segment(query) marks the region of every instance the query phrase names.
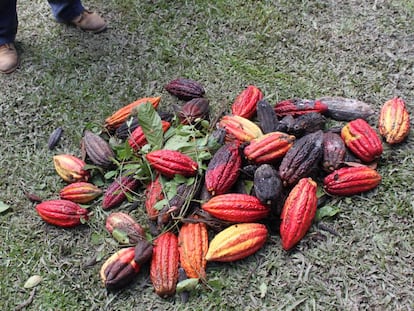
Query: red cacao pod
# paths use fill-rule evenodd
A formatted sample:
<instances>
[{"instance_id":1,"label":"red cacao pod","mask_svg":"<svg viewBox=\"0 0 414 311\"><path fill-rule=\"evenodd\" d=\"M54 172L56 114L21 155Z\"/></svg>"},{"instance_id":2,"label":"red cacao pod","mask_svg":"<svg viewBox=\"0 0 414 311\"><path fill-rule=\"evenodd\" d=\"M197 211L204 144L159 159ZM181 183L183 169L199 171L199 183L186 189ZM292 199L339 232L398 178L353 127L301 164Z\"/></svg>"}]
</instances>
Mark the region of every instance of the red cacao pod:
<instances>
[{"instance_id":1,"label":"red cacao pod","mask_svg":"<svg viewBox=\"0 0 414 311\"><path fill-rule=\"evenodd\" d=\"M172 150L168 150L164 149L162 150L157 150L149 152L146 156L146 158L150 165L158 172L166 177L171 178L176 174L181 175L187 177L196 176L198 169L198 164L190 157L178 151Z\"/></svg>"},{"instance_id":2,"label":"red cacao pod","mask_svg":"<svg viewBox=\"0 0 414 311\"><path fill-rule=\"evenodd\" d=\"M305 235L309 229L316 213L317 205L317 184L310 178L302 178L290 192L284 204L281 215L280 233L283 249L288 250L295 246Z\"/></svg>"},{"instance_id":3,"label":"red cacao pod","mask_svg":"<svg viewBox=\"0 0 414 311\"><path fill-rule=\"evenodd\" d=\"M373 128L363 119L357 119L347 123L341 130L341 136L344 141L346 146L360 159L365 162L371 162L379 158L383 151L383 147L381 141L379 137Z\"/></svg>"},{"instance_id":4,"label":"red cacao pod","mask_svg":"<svg viewBox=\"0 0 414 311\"><path fill-rule=\"evenodd\" d=\"M151 182L150 182L146 188L144 193L145 197L145 206L147 214L150 220L156 220L159 214L159 210L154 207L156 203L164 199L164 195L161 183L160 182L159 177L158 177Z\"/></svg>"},{"instance_id":5,"label":"red cacao pod","mask_svg":"<svg viewBox=\"0 0 414 311\"><path fill-rule=\"evenodd\" d=\"M83 204L88 203L95 199L102 194L102 190L93 184L88 182L77 182L69 184L60 190L59 195L61 199L69 200L73 202Z\"/></svg>"},{"instance_id":6,"label":"red cacao pod","mask_svg":"<svg viewBox=\"0 0 414 311\"><path fill-rule=\"evenodd\" d=\"M274 109L278 117L289 115L296 116L305 114L313 112L322 113L326 112L328 108L326 104L322 103L321 101L315 100L300 99L294 98L296 99L289 99L276 103Z\"/></svg>"},{"instance_id":7,"label":"red cacao pod","mask_svg":"<svg viewBox=\"0 0 414 311\"><path fill-rule=\"evenodd\" d=\"M252 118L256 113L256 107L258 102L263 98L263 94L259 88L253 85L249 85L237 96L231 107L232 113L234 115L240 116L248 119Z\"/></svg>"},{"instance_id":8,"label":"red cacao pod","mask_svg":"<svg viewBox=\"0 0 414 311\"><path fill-rule=\"evenodd\" d=\"M381 177L379 173L375 170L366 166L362 165L360 166L344 167L334 171L332 173L325 177L323 182L325 191L331 194L335 195L339 195L348 196L368 191L376 187L381 181Z\"/></svg>"},{"instance_id":9,"label":"red cacao pod","mask_svg":"<svg viewBox=\"0 0 414 311\"><path fill-rule=\"evenodd\" d=\"M79 206L78 204L68 200L59 199L55 200L44 201L36 205L36 210L40 217L46 222L53 225L61 227L73 227L79 225L83 222L88 220L89 216L89 211L86 209Z\"/></svg>"},{"instance_id":10,"label":"red cacao pod","mask_svg":"<svg viewBox=\"0 0 414 311\"><path fill-rule=\"evenodd\" d=\"M131 176L122 176L117 178L109 185L104 194L102 205L102 208L106 210L117 206L121 204L127 197L127 193L133 192L139 185L139 181Z\"/></svg>"},{"instance_id":11,"label":"red cacao pod","mask_svg":"<svg viewBox=\"0 0 414 311\"><path fill-rule=\"evenodd\" d=\"M171 232L165 232L159 236L154 241L153 252L150 270L150 278L156 293L162 298L174 295L178 278L179 259L178 242L177 236Z\"/></svg>"}]
</instances>

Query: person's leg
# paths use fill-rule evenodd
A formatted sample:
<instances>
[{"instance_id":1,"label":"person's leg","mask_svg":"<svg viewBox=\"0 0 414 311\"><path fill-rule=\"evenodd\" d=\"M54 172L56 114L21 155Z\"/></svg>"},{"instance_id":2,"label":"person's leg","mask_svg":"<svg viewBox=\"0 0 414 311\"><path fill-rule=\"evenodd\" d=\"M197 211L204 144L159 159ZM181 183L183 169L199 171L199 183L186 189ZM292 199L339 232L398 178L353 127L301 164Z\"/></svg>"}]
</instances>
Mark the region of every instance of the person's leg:
<instances>
[{"instance_id":1,"label":"person's leg","mask_svg":"<svg viewBox=\"0 0 414 311\"><path fill-rule=\"evenodd\" d=\"M16 5L16 0L1 0L0 3L0 73L11 73L17 68L18 64L18 57L17 52L14 45L15 38L16 36L18 23Z\"/></svg>"},{"instance_id":2,"label":"person's leg","mask_svg":"<svg viewBox=\"0 0 414 311\"><path fill-rule=\"evenodd\" d=\"M53 15L58 22L72 24L85 31L93 32L94 33L98 33L106 29L106 22L97 14L89 11L84 8L80 0L48 0L52 10Z\"/></svg>"}]
</instances>

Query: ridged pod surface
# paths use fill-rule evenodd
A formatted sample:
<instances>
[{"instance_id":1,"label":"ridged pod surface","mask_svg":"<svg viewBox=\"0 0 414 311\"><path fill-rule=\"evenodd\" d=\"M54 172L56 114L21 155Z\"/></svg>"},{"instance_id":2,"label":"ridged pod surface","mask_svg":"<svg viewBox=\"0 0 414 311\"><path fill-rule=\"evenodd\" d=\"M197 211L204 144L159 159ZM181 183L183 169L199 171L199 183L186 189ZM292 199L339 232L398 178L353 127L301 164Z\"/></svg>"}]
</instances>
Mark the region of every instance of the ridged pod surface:
<instances>
[{"instance_id":1,"label":"ridged pod surface","mask_svg":"<svg viewBox=\"0 0 414 311\"><path fill-rule=\"evenodd\" d=\"M379 118L378 122L378 126L380 134L384 137L385 141L390 144L396 144L402 142L408 135L410 131L410 119L409 114L403 99L397 97L392 99L385 102L381 109Z\"/></svg>"},{"instance_id":2,"label":"ridged pod surface","mask_svg":"<svg viewBox=\"0 0 414 311\"><path fill-rule=\"evenodd\" d=\"M90 175L88 171L84 169L86 163L81 159L72 155L68 154L61 154L53 156L53 161L55 169L58 175L65 181L69 183L77 182L82 181L88 181Z\"/></svg>"},{"instance_id":3,"label":"ridged pod surface","mask_svg":"<svg viewBox=\"0 0 414 311\"><path fill-rule=\"evenodd\" d=\"M205 258L208 250L208 233L206 224L200 222L196 223L184 223L180 229L178 236L178 244L180 256L180 262L181 266L185 271L188 278L197 278L206 279L206 266L207 262Z\"/></svg>"},{"instance_id":4,"label":"ridged pod surface","mask_svg":"<svg viewBox=\"0 0 414 311\"><path fill-rule=\"evenodd\" d=\"M195 98L185 103L180 109L177 114L182 124L194 124L195 121L199 119L206 119L209 114L209 100L205 98L199 97L201 98Z\"/></svg>"},{"instance_id":5,"label":"ridged pod surface","mask_svg":"<svg viewBox=\"0 0 414 311\"><path fill-rule=\"evenodd\" d=\"M351 121L359 118L366 119L370 116L374 114L374 109L367 103L354 99L350 98L338 97L324 97L322 98L316 99L326 105L327 105L328 109L324 114L335 120L346 121Z\"/></svg>"},{"instance_id":6,"label":"ridged pod surface","mask_svg":"<svg viewBox=\"0 0 414 311\"><path fill-rule=\"evenodd\" d=\"M135 151L139 151L142 147L148 143L144 133L141 126L136 127L131 134L128 139L128 143L131 148ZM163 131L164 133L168 130L170 126L170 122L162 120L161 122Z\"/></svg>"},{"instance_id":7,"label":"ridged pod surface","mask_svg":"<svg viewBox=\"0 0 414 311\"><path fill-rule=\"evenodd\" d=\"M155 108L157 108L162 97L145 97L136 100L129 104L122 107L112 114L112 115L105 119L104 127L110 130L116 130L120 125L124 123L133 112L135 108L144 103L148 102Z\"/></svg>"},{"instance_id":8,"label":"ridged pod surface","mask_svg":"<svg viewBox=\"0 0 414 311\"><path fill-rule=\"evenodd\" d=\"M59 195L61 199L65 199L77 203L85 204L90 202L102 194L102 190L95 185L91 183L87 182L77 182L69 184L60 190Z\"/></svg>"},{"instance_id":9,"label":"ridged pod surface","mask_svg":"<svg viewBox=\"0 0 414 311\"><path fill-rule=\"evenodd\" d=\"M237 140L241 142L246 142L250 141L255 138L262 136L263 134L260 128L253 122L248 119L238 116L228 115L224 115L219 122L219 127L225 129L226 133L226 140L229 141Z\"/></svg>"},{"instance_id":10,"label":"ridged pod surface","mask_svg":"<svg viewBox=\"0 0 414 311\"><path fill-rule=\"evenodd\" d=\"M285 155L279 167L279 174L285 186L290 186L296 184L301 178L306 177L313 171L321 159L323 154L323 131L317 131L317 132L306 135L295 141L295 142Z\"/></svg>"},{"instance_id":11,"label":"ridged pod surface","mask_svg":"<svg viewBox=\"0 0 414 311\"><path fill-rule=\"evenodd\" d=\"M337 195L348 196L368 191L373 189L378 186L381 181L381 177L379 173L375 170L366 166L357 166L353 167L344 167L334 171L332 173L325 177L323 183L325 191L333 195Z\"/></svg>"},{"instance_id":12,"label":"ridged pod surface","mask_svg":"<svg viewBox=\"0 0 414 311\"><path fill-rule=\"evenodd\" d=\"M206 257L206 261L230 262L242 259L253 254L261 248L265 243L267 239L268 231L265 225L258 223L244 223L233 225L219 232L211 241Z\"/></svg>"},{"instance_id":13,"label":"ridged pod surface","mask_svg":"<svg viewBox=\"0 0 414 311\"><path fill-rule=\"evenodd\" d=\"M159 177L157 177L147 185L147 186L144 193L145 197L145 206L147 215L150 220L156 220L159 214L159 210L155 208L155 204L160 201L164 199L164 195L161 183L160 182Z\"/></svg>"},{"instance_id":14,"label":"ridged pod surface","mask_svg":"<svg viewBox=\"0 0 414 311\"><path fill-rule=\"evenodd\" d=\"M328 107L323 102L316 100L298 99L288 99L277 103L274 107L275 112L278 117L282 117L288 115L296 116L305 114L313 112L323 113L327 111Z\"/></svg>"},{"instance_id":15,"label":"ridged pod surface","mask_svg":"<svg viewBox=\"0 0 414 311\"><path fill-rule=\"evenodd\" d=\"M242 162L242 158L239 149L239 144L235 143L227 143L218 149L216 153L213 156L209 163L205 173L205 184L208 190L212 195L216 195L226 193L234 184L239 176L241 166Z\"/></svg>"},{"instance_id":16,"label":"ridged pod surface","mask_svg":"<svg viewBox=\"0 0 414 311\"><path fill-rule=\"evenodd\" d=\"M253 117L256 113L257 102L263 98L263 94L257 86L253 85L248 85L236 98L233 103L231 107L232 113L234 115L243 117L249 119Z\"/></svg>"},{"instance_id":17,"label":"ridged pod surface","mask_svg":"<svg viewBox=\"0 0 414 311\"><path fill-rule=\"evenodd\" d=\"M106 210L107 209L113 208L119 205L127 198L127 194L135 190L139 185L139 181L131 176L122 176L117 178L109 185L104 194L102 205L102 208Z\"/></svg>"},{"instance_id":18,"label":"ridged pod surface","mask_svg":"<svg viewBox=\"0 0 414 311\"><path fill-rule=\"evenodd\" d=\"M171 81L164 86L165 90L174 96L182 100L190 100L196 98L203 97L205 93L204 87L198 82L190 79L184 78L178 78Z\"/></svg>"},{"instance_id":19,"label":"ridged pod surface","mask_svg":"<svg viewBox=\"0 0 414 311\"><path fill-rule=\"evenodd\" d=\"M36 205L36 210L40 217L46 222L55 226L68 228L80 225L83 221L87 221L89 212L88 210L69 200L58 199L54 200L44 201Z\"/></svg>"},{"instance_id":20,"label":"ridged pod surface","mask_svg":"<svg viewBox=\"0 0 414 311\"><path fill-rule=\"evenodd\" d=\"M253 162L257 164L270 163L278 159L283 157L292 146L295 140L295 136L291 135L281 132L272 132L251 140L249 145L244 149L244 154L246 158Z\"/></svg>"},{"instance_id":21,"label":"ridged pod surface","mask_svg":"<svg viewBox=\"0 0 414 311\"><path fill-rule=\"evenodd\" d=\"M196 176L198 169L198 164L190 157L178 151L162 149L149 152L146 156L146 158L149 163L156 171L165 176L171 178L176 174L181 175L187 177Z\"/></svg>"},{"instance_id":22,"label":"ridged pod surface","mask_svg":"<svg viewBox=\"0 0 414 311\"><path fill-rule=\"evenodd\" d=\"M270 211L269 207L262 204L258 198L252 195L236 193L228 193L213 197L208 201L202 205L202 209L217 218L223 220L231 222L240 223L253 222L267 217Z\"/></svg>"},{"instance_id":23,"label":"ridged pod surface","mask_svg":"<svg viewBox=\"0 0 414 311\"><path fill-rule=\"evenodd\" d=\"M162 298L174 295L178 279L179 258L178 243L178 239L176 235L171 232L165 232L159 236L154 241L152 259L150 269L150 278L156 293L158 295Z\"/></svg>"},{"instance_id":24,"label":"ridged pod surface","mask_svg":"<svg viewBox=\"0 0 414 311\"><path fill-rule=\"evenodd\" d=\"M85 130L84 135L82 140L82 144L84 148L86 153L93 164L106 168L110 167L113 163L113 159L115 158L115 154L108 142L98 135L88 130Z\"/></svg>"},{"instance_id":25,"label":"ridged pod surface","mask_svg":"<svg viewBox=\"0 0 414 311\"><path fill-rule=\"evenodd\" d=\"M126 234L127 238L128 238L125 244L132 244L134 245L145 238L145 232L143 228L129 215L123 212L114 212L109 215L106 220L105 225L106 228L110 234L113 234L114 230L119 230ZM120 240L119 242L123 244Z\"/></svg>"},{"instance_id":26,"label":"ridged pod surface","mask_svg":"<svg viewBox=\"0 0 414 311\"><path fill-rule=\"evenodd\" d=\"M374 129L363 119L357 119L347 123L341 130L341 136L345 143L345 144L358 158L367 163L371 162L378 159L383 152L383 148L382 143L379 137Z\"/></svg>"},{"instance_id":27,"label":"ridged pod surface","mask_svg":"<svg viewBox=\"0 0 414 311\"><path fill-rule=\"evenodd\" d=\"M317 184L310 178L302 178L290 192L284 204L281 215L280 233L283 249L288 250L295 246L305 235L309 229L315 216L317 207Z\"/></svg>"},{"instance_id":28,"label":"ridged pod surface","mask_svg":"<svg viewBox=\"0 0 414 311\"><path fill-rule=\"evenodd\" d=\"M323 156L322 165L325 171L331 172L343 165L343 163L346 153L346 147L344 142L339 134L332 132L325 132L323 139Z\"/></svg>"},{"instance_id":29,"label":"ridged pod surface","mask_svg":"<svg viewBox=\"0 0 414 311\"><path fill-rule=\"evenodd\" d=\"M257 116L258 122L259 120L259 125L261 129L264 134L277 131L278 130L279 122L278 118L274 109L267 101L262 99L257 104L256 110Z\"/></svg>"},{"instance_id":30,"label":"ridged pod surface","mask_svg":"<svg viewBox=\"0 0 414 311\"><path fill-rule=\"evenodd\" d=\"M100 272L100 277L103 284L108 290L113 290L121 288L125 286L131 282L140 270L140 265L136 263L134 259L135 255L135 247L128 247L120 250L115 253L108 258L101 267Z\"/></svg>"}]
</instances>

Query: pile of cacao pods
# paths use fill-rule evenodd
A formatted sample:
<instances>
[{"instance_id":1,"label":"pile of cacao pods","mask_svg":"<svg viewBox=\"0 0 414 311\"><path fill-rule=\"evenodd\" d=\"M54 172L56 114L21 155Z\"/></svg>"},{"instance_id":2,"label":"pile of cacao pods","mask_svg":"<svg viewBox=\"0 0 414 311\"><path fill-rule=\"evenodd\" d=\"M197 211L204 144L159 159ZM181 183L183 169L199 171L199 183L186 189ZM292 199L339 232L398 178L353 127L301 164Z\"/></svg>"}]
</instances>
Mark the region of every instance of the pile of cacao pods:
<instances>
[{"instance_id":1,"label":"pile of cacao pods","mask_svg":"<svg viewBox=\"0 0 414 311\"><path fill-rule=\"evenodd\" d=\"M375 166L383 151L383 143L396 144L403 142L410 130L410 119L402 98L392 98L382 106L376 128L366 121L375 113L367 103L339 97L326 97L314 100L294 99L285 100L272 105L267 102L258 86L250 85L240 92L231 105L231 112L211 118L209 101L201 84L190 79L178 78L165 85L165 90L183 102L170 113L157 110L162 97L141 98L119 109L106 119L100 133L84 130L80 157L69 154L58 154L53 157L54 166L58 175L68 184L60 190L59 198L38 203L35 210L46 223L62 227L73 227L86 223L92 214L91 208L102 208L107 216L105 226L109 233L118 241L121 248L104 262L100 270L100 277L104 286L110 290L122 288L134 279L144 264L150 264L150 278L156 293L161 297L172 297L177 291L177 285L190 280L196 285L207 280L207 263L212 261L225 262L240 260L258 251L266 242L271 231L279 230L282 249L287 250L294 248L305 236L312 224L318 207L318 187L325 196L348 196L372 190L382 179ZM146 212L147 218L139 223L121 208L125 205L135 203ZM60 127L49 138L49 148L53 149L58 143L63 131ZM103 188L95 185L90 181L98 174L103 175L107 182ZM327 128L328 120L334 120L341 125ZM140 201L137 194L142 190L146 201ZM149 123L142 114L151 116Z\"/></svg>"}]
</instances>

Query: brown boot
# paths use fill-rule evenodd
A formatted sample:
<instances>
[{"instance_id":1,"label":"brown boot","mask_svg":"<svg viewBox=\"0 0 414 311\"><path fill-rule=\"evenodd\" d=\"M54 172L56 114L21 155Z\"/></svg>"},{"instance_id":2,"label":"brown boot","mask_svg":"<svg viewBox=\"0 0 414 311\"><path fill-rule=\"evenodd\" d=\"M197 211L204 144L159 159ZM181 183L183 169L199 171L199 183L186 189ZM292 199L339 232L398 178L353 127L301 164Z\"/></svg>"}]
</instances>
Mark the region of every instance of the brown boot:
<instances>
[{"instance_id":1,"label":"brown boot","mask_svg":"<svg viewBox=\"0 0 414 311\"><path fill-rule=\"evenodd\" d=\"M15 47L13 43L5 43L7 44L0 45L0 72L8 74L14 72L18 66L18 55Z\"/></svg>"},{"instance_id":2,"label":"brown boot","mask_svg":"<svg viewBox=\"0 0 414 311\"><path fill-rule=\"evenodd\" d=\"M106 22L96 13L88 11L89 10L84 10L81 14L70 22L72 24L84 31L89 32L95 33L99 33L105 30L106 30L107 26Z\"/></svg>"}]
</instances>

